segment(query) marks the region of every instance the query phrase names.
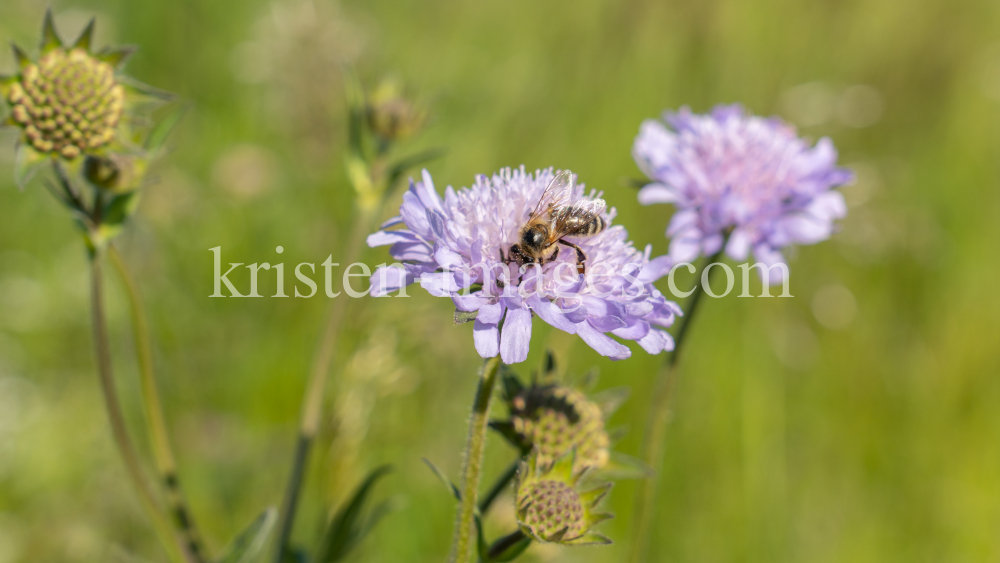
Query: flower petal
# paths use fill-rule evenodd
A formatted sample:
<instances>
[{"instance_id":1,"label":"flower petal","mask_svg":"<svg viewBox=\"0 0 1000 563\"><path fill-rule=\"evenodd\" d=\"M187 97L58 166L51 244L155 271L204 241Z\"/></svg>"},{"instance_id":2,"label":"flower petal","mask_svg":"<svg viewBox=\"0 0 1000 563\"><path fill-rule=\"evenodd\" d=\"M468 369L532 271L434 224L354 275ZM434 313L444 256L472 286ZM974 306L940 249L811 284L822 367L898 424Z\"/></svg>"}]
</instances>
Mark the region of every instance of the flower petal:
<instances>
[{"instance_id":1,"label":"flower petal","mask_svg":"<svg viewBox=\"0 0 1000 563\"><path fill-rule=\"evenodd\" d=\"M402 268L393 266L385 266L377 269L370 278L371 294L374 298L386 295L410 284L415 281L415 276Z\"/></svg>"},{"instance_id":2,"label":"flower petal","mask_svg":"<svg viewBox=\"0 0 1000 563\"><path fill-rule=\"evenodd\" d=\"M532 312L526 307L507 310L501 337L500 350L502 360L506 364L520 363L527 359L530 346Z\"/></svg>"},{"instance_id":3,"label":"flower petal","mask_svg":"<svg viewBox=\"0 0 1000 563\"><path fill-rule=\"evenodd\" d=\"M491 358L496 356L499 352L499 345L500 335L496 324L485 323L478 317L474 322L473 328L474 344L477 351L482 358Z\"/></svg>"},{"instance_id":4,"label":"flower petal","mask_svg":"<svg viewBox=\"0 0 1000 563\"><path fill-rule=\"evenodd\" d=\"M577 324L577 334L590 346L596 351L602 355L615 360L625 359L631 356L631 350L627 347L619 343L597 330L586 321Z\"/></svg>"}]
</instances>

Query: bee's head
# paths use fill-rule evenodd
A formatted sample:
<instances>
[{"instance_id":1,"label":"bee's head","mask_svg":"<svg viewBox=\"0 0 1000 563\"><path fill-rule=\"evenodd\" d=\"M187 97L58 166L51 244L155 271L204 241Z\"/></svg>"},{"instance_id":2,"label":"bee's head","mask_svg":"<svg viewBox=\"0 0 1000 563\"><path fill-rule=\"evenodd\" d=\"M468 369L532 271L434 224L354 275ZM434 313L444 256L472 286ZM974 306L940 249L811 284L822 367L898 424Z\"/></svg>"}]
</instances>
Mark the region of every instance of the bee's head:
<instances>
[{"instance_id":1,"label":"bee's head","mask_svg":"<svg viewBox=\"0 0 1000 563\"><path fill-rule=\"evenodd\" d=\"M545 226L541 224L536 225L533 225L525 229L522 234L521 243L523 247L535 250L541 250L543 247L548 234Z\"/></svg>"}]
</instances>

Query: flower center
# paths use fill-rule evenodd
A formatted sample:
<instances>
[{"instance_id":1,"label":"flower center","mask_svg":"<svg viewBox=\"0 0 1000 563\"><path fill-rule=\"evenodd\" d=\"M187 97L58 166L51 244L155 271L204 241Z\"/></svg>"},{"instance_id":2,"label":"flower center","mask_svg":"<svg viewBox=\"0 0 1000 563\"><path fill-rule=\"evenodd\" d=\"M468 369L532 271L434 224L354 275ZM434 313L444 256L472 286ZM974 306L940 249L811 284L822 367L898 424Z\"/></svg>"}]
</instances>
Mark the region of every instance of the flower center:
<instances>
[{"instance_id":1,"label":"flower center","mask_svg":"<svg viewBox=\"0 0 1000 563\"><path fill-rule=\"evenodd\" d=\"M124 88L116 81L112 66L91 56L82 49L56 49L43 56L39 61L24 68L20 82L13 85L8 96L12 109L12 117L24 130L29 144L36 150L43 153L56 153L67 159L74 159L82 153L95 150L112 141L124 107Z\"/></svg>"}]
</instances>

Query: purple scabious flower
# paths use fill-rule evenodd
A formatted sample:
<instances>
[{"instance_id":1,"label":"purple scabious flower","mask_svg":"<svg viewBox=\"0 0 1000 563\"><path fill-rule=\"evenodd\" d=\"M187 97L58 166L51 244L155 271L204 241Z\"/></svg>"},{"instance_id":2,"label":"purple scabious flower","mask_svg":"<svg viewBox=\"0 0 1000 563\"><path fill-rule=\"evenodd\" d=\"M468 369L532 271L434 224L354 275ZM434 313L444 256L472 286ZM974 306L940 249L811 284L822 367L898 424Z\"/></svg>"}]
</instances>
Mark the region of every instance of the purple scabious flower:
<instances>
[{"instance_id":1,"label":"purple scabious flower","mask_svg":"<svg viewBox=\"0 0 1000 563\"><path fill-rule=\"evenodd\" d=\"M812 148L796 134L794 127L777 118L764 118L748 115L740 104L716 106L710 114L695 115L686 107L677 112L665 112L664 121L648 120L643 123L633 145L633 156L641 170L654 181L641 189L637 197L642 204L672 203L677 209L668 227L667 236L671 238L669 255L675 264L694 261L700 254L711 255L722 249L726 232L732 230L724 252L737 261L745 260L751 251L757 261L769 267L767 283L781 283L786 267L769 269L774 265L786 263L781 249L791 244L813 244L829 238L833 231L833 221L846 216L846 206L842 195L832 188L854 181L850 170L836 166L837 153L829 138L822 138Z\"/></svg>"},{"instance_id":2,"label":"purple scabious flower","mask_svg":"<svg viewBox=\"0 0 1000 563\"><path fill-rule=\"evenodd\" d=\"M400 264L380 267L371 277L372 296L382 296L417 281L432 295L451 297L458 311L475 313L473 332L475 346L482 358L499 356L508 364L526 360L534 315L556 328L579 336L596 351L615 360L630 357L630 349L608 335L635 341L650 354L673 349L673 339L662 328L669 327L681 310L651 285L670 270L670 260L665 256L650 260L650 247L642 253L634 248L622 226L610 226L616 211L607 209L602 217L610 225L592 237L568 237L587 254L586 274L577 274L575 252L562 246L557 258L541 267L520 268L503 260L556 172L551 168L530 173L523 168L502 170L489 177L480 174L471 188L447 189L441 199L427 170L423 171L422 182L411 181L410 189L404 194L399 216L388 221L367 239L370 246L391 245L390 253ZM595 198L598 194L585 195L583 185L574 186L569 204Z\"/></svg>"}]
</instances>

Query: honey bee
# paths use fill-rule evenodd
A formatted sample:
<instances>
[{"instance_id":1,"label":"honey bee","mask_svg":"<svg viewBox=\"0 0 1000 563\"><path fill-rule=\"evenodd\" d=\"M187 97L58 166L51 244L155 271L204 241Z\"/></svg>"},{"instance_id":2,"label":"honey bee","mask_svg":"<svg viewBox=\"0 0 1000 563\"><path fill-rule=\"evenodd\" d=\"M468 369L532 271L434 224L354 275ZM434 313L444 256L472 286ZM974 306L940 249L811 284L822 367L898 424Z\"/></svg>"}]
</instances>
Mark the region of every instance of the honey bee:
<instances>
[{"instance_id":1,"label":"honey bee","mask_svg":"<svg viewBox=\"0 0 1000 563\"><path fill-rule=\"evenodd\" d=\"M585 273L587 256L579 246L565 239L565 237L586 238L602 232L607 226L602 214L606 208L606 202L602 199L588 199L570 203L574 189L573 175L568 171L560 171L546 187L539 201L519 233L519 241L511 246L504 261L508 263L543 265L556 259L561 245L575 250L578 274Z\"/></svg>"}]
</instances>

